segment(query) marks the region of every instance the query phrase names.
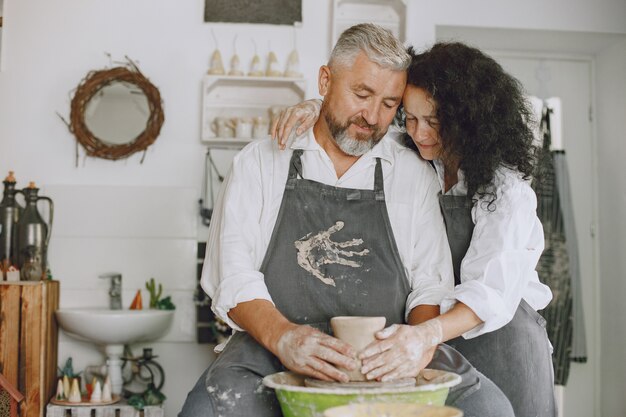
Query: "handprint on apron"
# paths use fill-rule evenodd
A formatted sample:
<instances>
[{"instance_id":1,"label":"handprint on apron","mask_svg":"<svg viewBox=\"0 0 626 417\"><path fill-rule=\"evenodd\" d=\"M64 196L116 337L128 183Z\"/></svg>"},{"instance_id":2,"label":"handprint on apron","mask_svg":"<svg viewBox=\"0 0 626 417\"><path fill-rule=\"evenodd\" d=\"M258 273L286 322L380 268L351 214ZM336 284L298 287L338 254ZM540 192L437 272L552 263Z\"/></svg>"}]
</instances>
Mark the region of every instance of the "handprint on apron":
<instances>
[{"instance_id":1,"label":"handprint on apron","mask_svg":"<svg viewBox=\"0 0 626 417\"><path fill-rule=\"evenodd\" d=\"M337 221L333 226L314 235L311 232L304 237L294 242L297 252L297 264L327 285L335 286L335 279L331 276L325 276L321 270L321 266L329 264L337 264L357 268L361 267L362 263L355 260L348 259L357 256L361 257L365 256L369 253L369 249L364 249L360 251L345 250L343 249L362 245L364 240L357 238L341 242L336 242L331 239L333 234L343 229L345 224L343 221Z\"/></svg>"}]
</instances>

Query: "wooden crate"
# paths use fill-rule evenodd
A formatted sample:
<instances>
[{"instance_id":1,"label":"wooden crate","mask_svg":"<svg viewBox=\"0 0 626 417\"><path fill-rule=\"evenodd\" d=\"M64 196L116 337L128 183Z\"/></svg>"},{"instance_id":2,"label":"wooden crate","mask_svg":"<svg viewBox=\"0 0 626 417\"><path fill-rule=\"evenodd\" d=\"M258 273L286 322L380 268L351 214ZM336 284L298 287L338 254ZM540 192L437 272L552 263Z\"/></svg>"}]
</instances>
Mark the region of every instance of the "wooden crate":
<instances>
[{"instance_id":1,"label":"wooden crate","mask_svg":"<svg viewBox=\"0 0 626 417\"><path fill-rule=\"evenodd\" d=\"M47 407L47 413L46 417L164 417L164 410L162 406L147 406L141 411L135 409L124 401L117 404L102 406L95 405L93 406L80 406L74 407L49 404Z\"/></svg>"},{"instance_id":2,"label":"wooden crate","mask_svg":"<svg viewBox=\"0 0 626 417\"><path fill-rule=\"evenodd\" d=\"M58 328L54 313L59 307L59 281L40 281L38 282L0 282L0 371L25 397L20 408L20 417L44 417L46 404L55 393L56 385L58 341Z\"/></svg>"}]
</instances>

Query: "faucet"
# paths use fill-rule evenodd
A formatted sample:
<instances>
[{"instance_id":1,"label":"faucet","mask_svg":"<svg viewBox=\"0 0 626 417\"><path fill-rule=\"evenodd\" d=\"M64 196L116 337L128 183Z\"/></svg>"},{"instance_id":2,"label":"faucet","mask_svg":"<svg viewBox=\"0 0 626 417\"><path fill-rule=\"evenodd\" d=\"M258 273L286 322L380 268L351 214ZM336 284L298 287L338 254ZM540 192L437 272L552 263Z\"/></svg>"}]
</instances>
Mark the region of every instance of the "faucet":
<instances>
[{"instance_id":1,"label":"faucet","mask_svg":"<svg viewBox=\"0 0 626 417\"><path fill-rule=\"evenodd\" d=\"M111 279L111 285L108 293L109 295L109 304L111 310L122 310L121 295L121 283L122 277L121 273L112 272L107 274L99 275L99 278L106 279Z\"/></svg>"}]
</instances>

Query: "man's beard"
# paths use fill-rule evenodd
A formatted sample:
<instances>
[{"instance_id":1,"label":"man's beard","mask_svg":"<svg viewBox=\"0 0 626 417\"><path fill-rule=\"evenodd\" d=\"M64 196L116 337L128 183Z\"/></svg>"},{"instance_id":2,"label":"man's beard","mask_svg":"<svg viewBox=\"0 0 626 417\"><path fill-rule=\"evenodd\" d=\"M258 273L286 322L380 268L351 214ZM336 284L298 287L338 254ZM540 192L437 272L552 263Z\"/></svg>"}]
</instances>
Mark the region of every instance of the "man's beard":
<instances>
[{"instance_id":1,"label":"man's beard","mask_svg":"<svg viewBox=\"0 0 626 417\"><path fill-rule=\"evenodd\" d=\"M329 111L324 111L324 118L331 134L338 147L345 153L352 156L361 156L366 153L376 145L386 133L380 129L378 125L369 125L362 116L355 116L343 124L336 120ZM360 127L372 129L370 134L357 133L355 138L348 135L348 128L352 123Z\"/></svg>"}]
</instances>

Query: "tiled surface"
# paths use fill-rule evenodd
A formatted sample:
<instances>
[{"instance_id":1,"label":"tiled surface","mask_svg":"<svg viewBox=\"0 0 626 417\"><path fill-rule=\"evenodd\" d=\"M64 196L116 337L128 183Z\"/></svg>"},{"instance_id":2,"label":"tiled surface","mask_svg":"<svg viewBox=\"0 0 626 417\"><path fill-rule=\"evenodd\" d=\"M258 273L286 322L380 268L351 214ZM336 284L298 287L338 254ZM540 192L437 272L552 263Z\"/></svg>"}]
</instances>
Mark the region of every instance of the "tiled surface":
<instances>
[{"instance_id":1,"label":"tiled surface","mask_svg":"<svg viewBox=\"0 0 626 417\"><path fill-rule=\"evenodd\" d=\"M144 307L150 300L144 283L152 277L163 285L163 296L171 296L176 308L172 326L160 340L144 344L153 348L165 372L166 382L164 389L168 396L165 406L165 416L176 416L188 391L213 358L212 345L200 345L196 343L196 311L193 299L197 281L197 193L195 189L182 187L149 187L65 186L56 185L44 188L41 193L52 198L55 204L55 215L49 251L50 268L54 278L61 282L60 308L83 307L108 307L109 282L99 279L98 275L109 272L120 272L122 276L122 305L127 309L137 290L141 288ZM77 371L89 365L103 364L105 358L101 347L73 339L59 331L59 364L71 356ZM133 346L133 350L140 354L142 346ZM46 216L47 210L43 204L41 210Z\"/></svg>"},{"instance_id":2,"label":"tiled surface","mask_svg":"<svg viewBox=\"0 0 626 417\"><path fill-rule=\"evenodd\" d=\"M196 226L197 220L196 207L197 193L194 188L170 187L141 187L85 186L78 185L68 186L46 186L41 193L54 199L55 213L53 233L55 237L115 237L136 238L140 237L163 238L195 238L197 231Z\"/></svg>"},{"instance_id":3,"label":"tiled surface","mask_svg":"<svg viewBox=\"0 0 626 417\"><path fill-rule=\"evenodd\" d=\"M144 238L60 237L56 237L54 229L49 252L50 263L52 274L62 282L62 288L93 289L108 290L109 283L104 280L98 279L98 275L108 272L122 272L122 288L127 289L143 288L144 282L153 277L167 289L194 290L196 281L196 238Z\"/></svg>"}]
</instances>

